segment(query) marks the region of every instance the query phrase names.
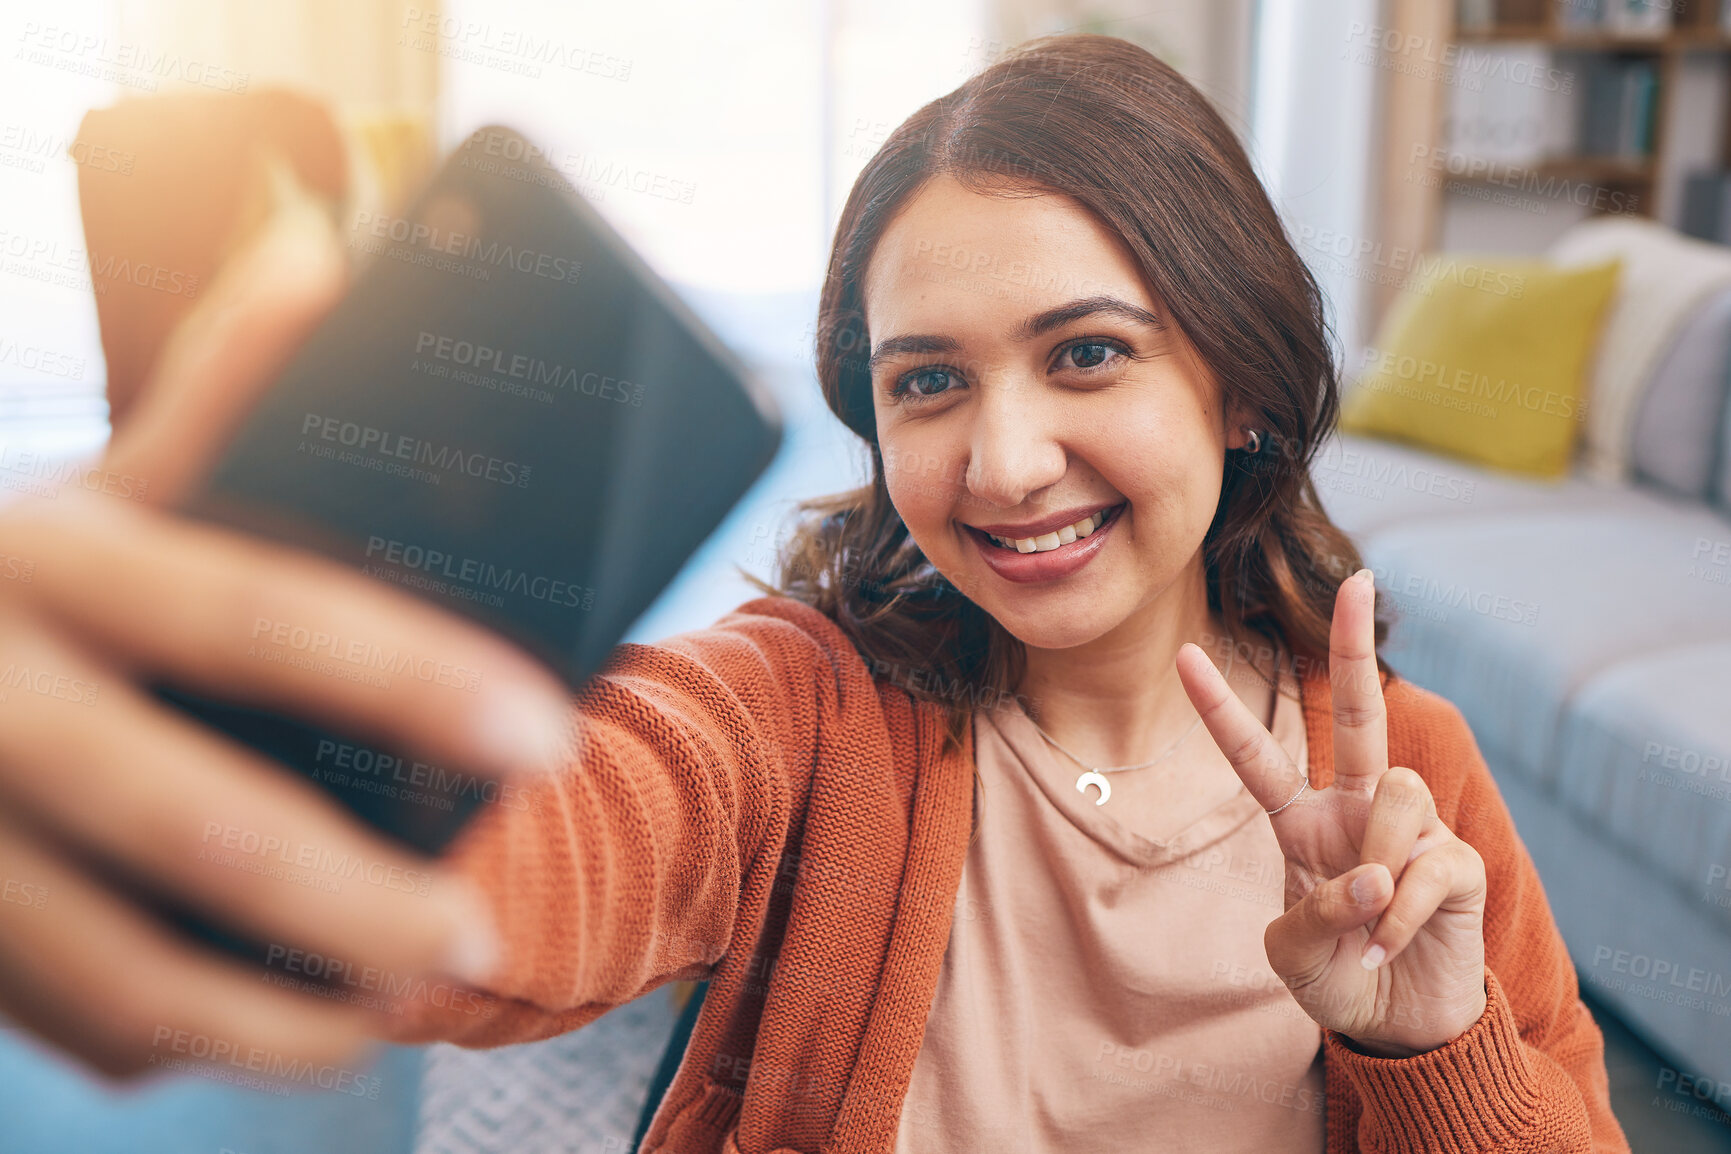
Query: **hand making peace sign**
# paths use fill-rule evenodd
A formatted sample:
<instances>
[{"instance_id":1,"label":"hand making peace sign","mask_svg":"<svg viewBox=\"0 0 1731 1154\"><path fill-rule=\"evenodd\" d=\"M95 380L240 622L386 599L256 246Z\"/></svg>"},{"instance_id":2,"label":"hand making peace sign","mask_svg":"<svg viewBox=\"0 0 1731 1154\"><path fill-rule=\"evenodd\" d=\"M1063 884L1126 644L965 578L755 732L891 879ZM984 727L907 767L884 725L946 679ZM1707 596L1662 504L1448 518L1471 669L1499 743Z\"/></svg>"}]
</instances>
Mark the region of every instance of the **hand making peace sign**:
<instances>
[{"instance_id":1,"label":"hand making peace sign","mask_svg":"<svg viewBox=\"0 0 1731 1154\"><path fill-rule=\"evenodd\" d=\"M1254 717L1201 649L1188 643L1178 652L1177 669L1193 706L1249 791L1268 810L1281 809L1270 818L1286 863L1286 912L1268 926L1264 944L1272 967L1314 1021L1345 1036L1364 1052L1386 1057L1408 1056L1444 1045L1477 1023L1485 1008L1483 921L1487 881L1481 856L1441 822L1426 782L1413 769L1388 764L1386 714L1374 646L1374 586L1371 572L1363 569L1339 587L1332 621L1329 664L1334 724L1334 780L1327 789L1301 789L1305 780L1280 745Z\"/></svg>"}]
</instances>

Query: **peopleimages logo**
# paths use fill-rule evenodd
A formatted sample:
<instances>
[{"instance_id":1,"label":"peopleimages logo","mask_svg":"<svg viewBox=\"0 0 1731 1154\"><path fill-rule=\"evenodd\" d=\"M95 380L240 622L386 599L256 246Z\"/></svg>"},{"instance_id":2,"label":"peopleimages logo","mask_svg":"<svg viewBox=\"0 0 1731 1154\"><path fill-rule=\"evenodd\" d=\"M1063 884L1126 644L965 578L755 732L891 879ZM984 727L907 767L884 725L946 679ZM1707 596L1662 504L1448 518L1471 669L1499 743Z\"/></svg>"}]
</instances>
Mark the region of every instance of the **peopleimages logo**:
<instances>
[{"instance_id":1,"label":"peopleimages logo","mask_svg":"<svg viewBox=\"0 0 1731 1154\"><path fill-rule=\"evenodd\" d=\"M13 662L6 665L0 672L0 702L6 701L9 691L18 690L73 703L93 706L97 701L98 685L74 677Z\"/></svg>"},{"instance_id":2,"label":"peopleimages logo","mask_svg":"<svg viewBox=\"0 0 1731 1154\"><path fill-rule=\"evenodd\" d=\"M1367 346L1360 365L1362 388L1425 399L1429 403L1491 417L1497 415L1496 405L1513 404L1526 410L1567 420L1584 421L1587 413L1587 399L1491 376L1486 373Z\"/></svg>"},{"instance_id":3,"label":"peopleimages logo","mask_svg":"<svg viewBox=\"0 0 1731 1154\"><path fill-rule=\"evenodd\" d=\"M1374 572L1376 587L1389 596L1399 610L1405 615L1446 623L1448 609L1464 608L1490 618L1528 626L1536 625L1540 605L1481 587L1476 589L1467 583L1448 582L1416 573L1405 573L1385 568L1376 568Z\"/></svg>"},{"instance_id":4,"label":"peopleimages logo","mask_svg":"<svg viewBox=\"0 0 1731 1154\"><path fill-rule=\"evenodd\" d=\"M1386 283L1405 284L1409 278L1414 288L1428 293L1445 281L1496 295L1519 299L1524 295L1525 278L1483 263L1442 254L1433 254L1402 246L1385 246L1382 241L1306 224L1296 228L1295 236L1300 247L1362 267L1380 267L1390 274Z\"/></svg>"},{"instance_id":5,"label":"peopleimages logo","mask_svg":"<svg viewBox=\"0 0 1731 1154\"><path fill-rule=\"evenodd\" d=\"M546 36L525 28L466 19L438 11L410 7L405 10L402 22L404 33L397 43L423 51L436 51L442 56L500 69L539 79L542 65L622 82L628 81L634 61Z\"/></svg>"},{"instance_id":6,"label":"peopleimages logo","mask_svg":"<svg viewBox=\"0 0 1731 1154\"><path fill-rule=\"evenodd\" d=\"M1416 143L1409 156L1409 167L1422 167L1437 177L1443 174L1470 182L1482 182L1533 196L1545 201L1565 200L1596 211L1617 214L1636 211L1639 205L1638 195L1601 185L1557 175L1554 171L1487 159L1447 148Z\"/></svg>"},{"instance_id":7,"label":"peopleimages logo","mask_svg":"<svg viewBox=\"0 0 1731 1154\"><path fill-rule=\"evenodd\" d=\"M402 975L372 966L358 966L351 961L272 942L267 949L266 968L302 976L306 981L291 983L307 993L370 1005L374 1008L387 1008L389 1000L419 1003L490 1018L496 1014L496 1007L491 999L482 994L445 982L418 975ZM344 996L357 993L379 994L379 998L358 999Z\"/></svg>"},{"instance_id":8,"label":"peopleimages logo","mask_svg":"<svg viewBox=\"0 0 1731 1154\"><path fill-rule=\"evenodd\" d=\"M478 342L436 334L421 330L416 339L416 354L484 373L493 373L539 386L545 386L611 401L642 406L643 386L626 380L562 365L520 353L515 353Z\"/></svg>"},{"instance_id":9,"label":"peopleimages logo","mask_svg":"<svg viewBox=\"0 0 1731 1154\"><path fill-rule=\"evenodd\" d=\"M1446 38L1438 38L1354 20L1348 26L1347 42L1361 41L1368 48L1395 59L1406 58L1445 69L1449 72L1475 81L1472 87L1479 90L1487 79L1568 95L1574 92L1574 73L1536 63L1493 47L1477 48Z\"/></svg>"},{"instance_id":10,"label":"peopleimages logo","mask_svg":"<svg viewBox=\"0 0 1731 1154\"><path fill-rule=\"evenodd\" d=\"M314 779L335 780L338 785L351 785L369 781L393 791L385 794L448 811L455 809L452 798L527 812L532 805L524 785L455 770L377 750L332 739L320 739L316 748Z\"/></svg>"},{"instance_id":11,"label":"peopleimages logo","mask_svg":"<svg viewBox=\"0 0 1731 1154\"><path fill-rule=\"evenodd\" d=\"M162 80L229 93L244 94L249 87L250 75L146 45L111 39L79 28L40 24L33 20L24 22L15 59L154 92Z\"/></svg>"},{"instance_id":12,"label":"peopleimages logo","mask_svg":"<svg viewBox=\"0 0 1731 1154\"><path fill-rule=\"evenodd\" d=\"M247 656L265 659L296 657L311 660L323 660L359 670L391 675L405 675L424 682L476 692L480 685L482 672L410 651L384 648L367 639L346 637L295 623L260 616L254 623L250 638L258 644L249 647Z\"/></svg>"},{"instance_id":13,"label":"peopleimages logo","mask_svg":"<svg viewBox=\"0 0 1731 1154\"><path fill-rule=\"evenodd\" d=\"M11 153L26 159L31 171L44 171L46 161L63 161L97 170L125 175L132 173L136 158L134 153L88 142L60 132L42 131L21 123L8 123L0 127L0 152Z\"/></svg>"},{"instance_id":14,"label":"peopleimages logo","mask_svg":"<svg viewBox=\"0 0 1731 1154\"><path fill-rule=\"evenodd\" d=\"M438 481L443 475L455 473L516 487L529 487L530 466L369 426L335 417L309 412L303 418L302 435L355 450L337 457L346 462L389 472L403 471L424 474L413 479ZM318 447L303 439L302 451ZM397 460L410 465L394 465ZM393 458L390 463L379 458Z\"/></svg>"},{"instance_id":15,"label":"peopleimages logo","mask_svg":"<svg viewBox=\"0 0 1731 1154\"><path fill-rule=\"evenodd\" d=\"M382 1084L380 1079L330 1064L318 1065L309 1060L291 1059L279 1053L256 1046L243 1046L234 1041L164 1025L155 1027L150 1065L171 1069L205 1073L196 1064L224 1064L258 1074L281 1083L302 1084L309 1089L314 1088L377 1100Z\"/></svg>"},{"instance_id":16,"label":"peopleimages logo","mask_svg":"<svg viewBox=\"0 0 1731 1154\"><path fill-rule=\"evenodd\" d=\"M356 214L352 230L378 241L389 241L432 256L447 256L479 265L510 269L554 282L576 283L583 269L582 262L565 256L515 246L495 240L485 240L474 234L441 229L422 221L363 211Z\"/></svg>"},{"instance_id":17,"label":"peopleimages logo","mask_svg":"<svg viewBox=\"0 0 1731 1154\"><path fill-rule=\"evenodd\" d=\"M86 358L44 348L36 345L22 344L18 341L0 338L0 366L12 365L46 375L80 380L85 372Z\"/></svg>"},{"instance_id":18,"label":"peopleimages logo","mask_svg":"<svg viewBox=\"0 0 1731 1154\"><path fill-rule=\"evenodd\" d=\"M1731 975L1681 964L1676 961L1601 945L1595 948L1587 978L1594 985L1656 1000L1719 1017L1731 1016ZM1608 973L1600 970L1602 963L1608 963Z\"/></svg>"},{"instance_id":19,"label":"peopleimages logo","mask_svg":"<svg viewBox=\"0 0 1731 1154\"><path fill-rule=\"evenodd\" d=\"M513 567L502 567L474 558L456 556L445 552L371 534L368 539L365 555L368 559L494 591L501 591L565 607L588 609L592 607L594 590L572 582L529 573Z\"/></svg>"}]
</instances>

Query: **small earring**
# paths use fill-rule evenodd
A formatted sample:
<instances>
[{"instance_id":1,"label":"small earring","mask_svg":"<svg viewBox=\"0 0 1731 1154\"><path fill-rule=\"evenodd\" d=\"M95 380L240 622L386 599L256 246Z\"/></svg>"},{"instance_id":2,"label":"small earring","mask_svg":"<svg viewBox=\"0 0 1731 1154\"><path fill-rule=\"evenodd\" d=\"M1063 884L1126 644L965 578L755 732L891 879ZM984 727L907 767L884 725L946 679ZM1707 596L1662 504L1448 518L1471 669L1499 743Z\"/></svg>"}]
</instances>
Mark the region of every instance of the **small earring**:
<instances>
[{"instance_id":1,"label":"small earring","mask_svg":"<svg viewBox=\"0 0 1731 1154\"><path fill-rule=\"evenodd\" d=\"M1262 445L1262 439L1260 434L1256 429L1247 430L1248 443L1244 451L1248 454L1254 455L1260 452Z\"/></svg>"}]
</instances>

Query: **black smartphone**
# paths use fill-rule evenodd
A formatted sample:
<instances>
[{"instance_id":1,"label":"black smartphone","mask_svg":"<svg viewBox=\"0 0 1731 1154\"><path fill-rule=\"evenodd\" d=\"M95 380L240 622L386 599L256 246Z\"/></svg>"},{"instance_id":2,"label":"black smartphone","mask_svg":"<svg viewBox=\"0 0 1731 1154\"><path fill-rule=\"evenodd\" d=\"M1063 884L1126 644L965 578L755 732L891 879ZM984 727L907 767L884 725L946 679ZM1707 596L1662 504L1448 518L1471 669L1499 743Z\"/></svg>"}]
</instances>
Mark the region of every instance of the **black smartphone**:
<instances>
[{"instance_id":1,"label":"black smartphone","mask_svg":"<svg viewBox=\"0 0 1731 1154\"><path fill-rule=\"evenodd\" d=\"M467 138L401 216L358 214L348 240L367 260L350 290L257 405L183 510L187 515L320 553L482 623L538 655L574 689L593 671L766 467L779 447L780 418L770 395L563 177L546 153L506 127L487 127ZM500 784L461 766L429 766L357 734L164 685L158 694L309 779L369 824L425 854L441 850L481 804L500 797ZM359 639L319 637L302 622L259 621L253 626L259 659L297 662L351 679L432 678L462 692L473 675L429 653L383 653Z\"/></svg>"}]
</instances>

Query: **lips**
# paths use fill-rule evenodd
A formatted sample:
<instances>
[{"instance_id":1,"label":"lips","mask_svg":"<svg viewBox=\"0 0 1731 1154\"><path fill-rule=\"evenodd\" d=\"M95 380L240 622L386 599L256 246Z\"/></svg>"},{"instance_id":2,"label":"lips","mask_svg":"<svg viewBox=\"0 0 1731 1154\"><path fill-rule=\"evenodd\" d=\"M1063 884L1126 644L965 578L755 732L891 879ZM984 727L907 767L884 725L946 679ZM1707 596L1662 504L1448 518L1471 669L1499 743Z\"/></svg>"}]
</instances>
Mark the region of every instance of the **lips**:
<instances>
[{"instance_id":1,"label":"lips","mask_svg":"<svg viewBox=\"0 0 1731 1154\"><path fill-rule=\"evenodd\" d=\"M1103 522L1087 536L1061 543L1056 548L1025 553L1003 547L992 540L993 535L1027 537L1033 528L1048 531L1072 523L1061 519L1068 517L1079 521L1095 510L1084 507L1064 511L1049 518L1022 526L964 527L986 564L1000 577L1019 584L1057 580L1077 572L1105 547L1128 503L1121 502L1106 509ZM1008 529L1009 533L998 533L998 529Z\"/></svg>"}]
</instances>

